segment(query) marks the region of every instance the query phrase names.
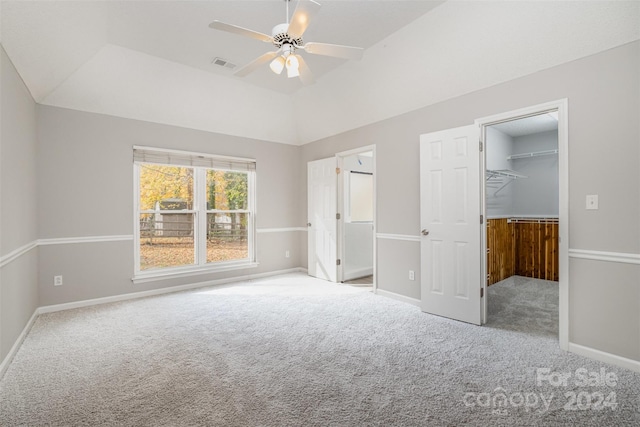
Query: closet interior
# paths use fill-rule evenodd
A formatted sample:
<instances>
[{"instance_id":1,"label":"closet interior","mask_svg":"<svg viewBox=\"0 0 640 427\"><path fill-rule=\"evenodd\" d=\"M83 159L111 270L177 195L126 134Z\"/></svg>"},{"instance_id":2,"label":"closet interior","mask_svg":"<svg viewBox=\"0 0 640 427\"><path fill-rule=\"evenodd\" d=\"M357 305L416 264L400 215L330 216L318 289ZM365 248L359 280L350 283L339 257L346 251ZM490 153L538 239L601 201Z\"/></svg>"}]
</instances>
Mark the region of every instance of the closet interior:
<instances>
[{"instance_id":1,"label":"closet interior","mask_svg":"<svg viewBox=\"0 0 640 427\"><path fill-rule=\"evenodd\" d=\"M485 183L487 262L487 284L491 285L514 275L554 281L558 281L558 244L559 190L557 113L551 112L493 125L486 128L486 166Z\"/></svg>"}]
</instances>

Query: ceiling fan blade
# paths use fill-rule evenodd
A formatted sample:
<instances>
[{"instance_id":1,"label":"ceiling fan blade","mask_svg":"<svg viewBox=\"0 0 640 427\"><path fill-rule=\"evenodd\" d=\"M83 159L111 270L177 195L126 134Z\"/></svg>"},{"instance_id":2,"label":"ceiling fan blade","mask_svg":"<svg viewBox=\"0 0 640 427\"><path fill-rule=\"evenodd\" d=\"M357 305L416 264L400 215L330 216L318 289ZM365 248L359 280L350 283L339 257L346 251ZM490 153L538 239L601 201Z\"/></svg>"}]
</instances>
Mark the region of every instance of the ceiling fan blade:
<instances>
[{"instance_id":1,"label":"ceiling fan blade","mask_svg":"<svg viewBox=\"0 0 640 427\"><path fill-rule=\"evenodd\" d=\"M208 26L213 29L214 29L228 32L251 38L257 39L266 42L273 42L273 38L266 34L261 33L230 24L225 23L215 20Z\"/></svg>"},{"instance_id":2,"label":"ceiling fan blade","mask_svg":"<svg viewBox=\"0 0 640 427\"><path fill-rule=\"evenodd\" d=\"M268 52L262 55L240 69L233 74L240 77L244 77L252 72L265 63L273 59L279 55L280 50L272 52Z\"/></svg>"},{"instance_id":3,"label":"ceiling fan blade","mask_svg":"<svg viewBox=\"0 0 640 427\"><path fill-rule=\"evenodd\" d=\"M299 74L299 78L304 85L310 85L316 82L310 69L304 60L302 56L296 54L299 64L298 70Z\"/></svg>"},{"instance_id":4,"label":"ceiling fan blade","mask_svg":"<svg viewBox=\"0 0 640 427\"><path fill-rule=\"evenodd\" d=\"M362 58L364 48L322 43L317 43L309 42L304 45L304 49L307 53L341 58L358 60Z\"/></svg>"},{"instance_id":5,"label":"ceiling fan blade","mask_svg":"<svg viewBox=\"0 0 640 427\"><path fill-rule=\"evenodd\" d=\"M299 0L291 20L287 31L291 38L296 39L302 36L308 26L311 19L317 12L321 6L320 4L312 0Z\"/></svg>"}]
</instances>

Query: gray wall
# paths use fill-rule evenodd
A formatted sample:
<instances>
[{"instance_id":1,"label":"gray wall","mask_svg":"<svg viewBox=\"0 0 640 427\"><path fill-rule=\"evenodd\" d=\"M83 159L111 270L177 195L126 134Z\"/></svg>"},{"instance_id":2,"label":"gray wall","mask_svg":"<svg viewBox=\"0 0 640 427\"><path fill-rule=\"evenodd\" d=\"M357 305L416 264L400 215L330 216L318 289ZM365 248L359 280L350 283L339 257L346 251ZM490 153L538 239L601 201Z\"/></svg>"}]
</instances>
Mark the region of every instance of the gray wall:
<instances>
[{"instance_id":1,"label":"gray wall","mask_svg":"<svg viewBox=\"0 0 640 427\"><path fill-rule=\"evenodd\" d=\"M511 169L526 176L526 179L519 179L512 183L513 208L512 212L513 216L526 215L553 216L559 215L559 186L558 155L553 155L511 160ZM551 150L558 149L558 131L554 130L514 138L513 154Z\"/></svg>"},{"instance_id":2,"label":"gray wall","mask_svg":"<svg viewBox=\"0 0 640 427\"><path fill-rule=\"evenodd\" d=\"M283 228L296 226L299 167L297 147L83 112L39 105L37 127L39 143L38 158L38 186L40 239L96 236L133 235L133 176L132 145L143 145L233 156L255 158L257 162L257 228ZM298 267L300 263L299 231L287 231L272 233L259 233L257 238L259 268L136 284L132 284L134 247L132 241L63 244L41 246L39 254L39 289L41 306L122 294L183 284ZM52 283L54 275L64 275L64 286L54 287ZM285 258L285 250L291 251L291 258Z\"/></svg>"},{"instance_id":3,"label":"gray wall","mask_svg":"<svg viewBox=\"0 0 640 427\"><path fill-rule=\"evenodd\" d=\"M1 124L0 141L0 256L4 256L36 240L38 236L36 188L36 105L6 54L3 48L0 48L0 120ZM33 249L20 257L4 265L0 271L0 362L4 359L38 306L37 283L37 249Z\"/></svg>"},{"instance_id":4,"label":"gray wall","mask_svg":"<svg viewBox=\"0 0 640 427\"><path fill-rule=\"evenodd\" d=\"M303 146L299 165L304 168L308 161L326 157L341 151L376 143L378 188L377 201L378 233L419 235L419 134L472 124L475 119L563 98L569 99L569 124L570 248L640 254L640 125L640 42L634 42L623 46L453 99ZM571 325L570 342L640 360L640 324L637 320L639 310L640 265L606 262L611 279L617 282L614 290L606 277L582 273L599 268L603 261L570 259L569 293ZM380 289L420 299L419 274L414 282L408 280L407 269L419 270L419 243L410 241L378 239L377 281ZM586 194L600 194L600 210L585 211ZM300 200L306 200L306 185L300 187ZM301 210L299 223L303 225L305 213ZM615 329L616 324L625 324L625 329ZM607 326L592 329L594 323ZM301 172L300 180L305 182L305 174Z\"/></svg>"}]
</instances>

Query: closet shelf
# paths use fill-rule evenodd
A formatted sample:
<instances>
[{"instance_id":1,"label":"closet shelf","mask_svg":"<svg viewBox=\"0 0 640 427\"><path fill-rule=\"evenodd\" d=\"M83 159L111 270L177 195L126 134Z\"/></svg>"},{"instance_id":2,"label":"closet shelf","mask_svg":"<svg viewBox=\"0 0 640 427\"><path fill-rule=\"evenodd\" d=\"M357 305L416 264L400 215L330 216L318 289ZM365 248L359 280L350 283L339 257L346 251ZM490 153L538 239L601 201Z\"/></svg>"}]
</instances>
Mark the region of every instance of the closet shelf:
<instances>
[{"instance_id":1,"label":"closet shelf","mask_svg":"<svg viewBox=\"0 0 640 427\"><path fill-rule=\"evenodd\" d=\"M503 184L492 194L495 196L503 189L512 182L517 179L523 179L528 177L518 173L512 170L506 169L494 170L486 169L486 178L487 184Z\"/></svg>"},{"instance_id":2,"label":"closet shelf","mask_svg":"<svg viewBox=\"0 0 640 427\"><path fill-rule=\"evenodd\" d=\"M513 160L527 158L543 156L551 155L555 155L559 154L557 149L554 150L548 150L535 152L516 154L511 155L507 157L507 160Z\"/></svg>"},{"instance_id":3,"label":"closet shelf","mask_svg":"<svg viewBox=\"0 0 640 427\"><path fill-rule=\"evenodd\" d=\"M512 170L506 169L502 169L496 170L486 169L486 180L497 178L520 179L527 178L527 176L518 173Z\"/></svg>"}]
</instances>

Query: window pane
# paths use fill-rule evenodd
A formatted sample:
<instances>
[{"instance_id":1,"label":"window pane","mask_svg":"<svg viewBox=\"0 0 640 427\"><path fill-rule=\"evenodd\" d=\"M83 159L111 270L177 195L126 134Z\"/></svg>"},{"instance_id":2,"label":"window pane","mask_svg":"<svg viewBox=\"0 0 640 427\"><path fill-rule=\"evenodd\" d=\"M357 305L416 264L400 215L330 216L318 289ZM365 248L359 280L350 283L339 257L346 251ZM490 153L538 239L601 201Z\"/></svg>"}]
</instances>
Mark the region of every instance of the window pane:
<instances>
[{"instance_id":1,"label":"window pane","mask_svg":"<svg viewBox=\"0 0 640 427\"><path fill-rule=\"evenodd\" d=\"M373 176L369 174L355 173L350 173L350 188L349 190L350 198L349 202L350 206L350 216L351 222L369 222L373 221Z\"/></svg>"},{"instance_id":2,"label":"window pane","mask_svg":"<svg viewBox=\"0 0 640 427\"><path fill-rule=\"evenodd\" d=\"M193 168L184 167L162 166L150 164L140 164L140 209L143 210L171 210L192 209L193 205L193 182L194 172Z\"/></svg>"},{"instance_id":3,"label":"window pane","mask_svg":"<svg viewBox=\"0 0 640 427\"><path fill-rule=\"evenodd\" d=\"M244 172L236 172L213 170L207 170L207 210L243 210L248 209L248 174Z\"/></svg>"},{"instance_id":4,"label":"window pane","mask_svg":"<svg viewBox=\"0 0 640 427\"><path fill-rule=\"evenodd\" d=\"M158 214L140 214L140 270L145 270L158 268L191 265L195 263L194 236L194 213L189 213Z\"/></svg>"},{"instance_id":5,"label":"window pane","mask_svg":"<svg viewBox=\"0 0 640 427\"><path fill-rule=\"evenodd\" d=\"M249 214L245 213L231 213L227 214L217 213L209 213L207 216L207 263L214 262L245 259L249 258L248 251L248 226Z\"/></svg>"}]
</instances>

